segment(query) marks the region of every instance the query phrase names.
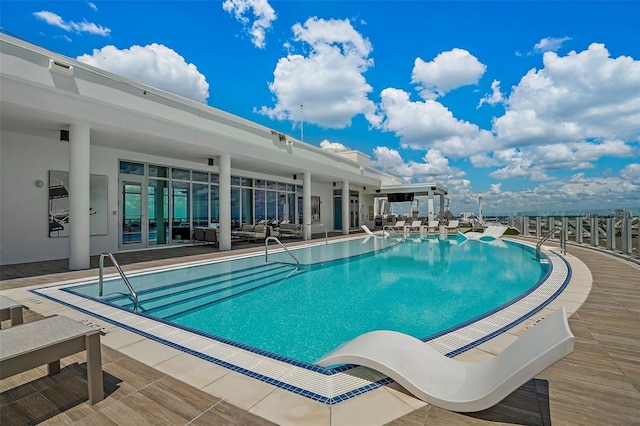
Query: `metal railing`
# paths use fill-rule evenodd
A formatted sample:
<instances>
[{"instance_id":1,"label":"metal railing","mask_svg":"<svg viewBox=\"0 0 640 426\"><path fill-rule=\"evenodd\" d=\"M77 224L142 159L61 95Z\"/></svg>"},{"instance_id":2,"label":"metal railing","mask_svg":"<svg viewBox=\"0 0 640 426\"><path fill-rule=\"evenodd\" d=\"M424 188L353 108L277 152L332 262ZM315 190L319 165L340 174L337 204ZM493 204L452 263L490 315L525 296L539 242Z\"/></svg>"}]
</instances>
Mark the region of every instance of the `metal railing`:
<instances>
[{"instance_id":1,"label":"metal railing","mask_svg":"<svg viewBox=\"0 0 640 426\"><path fill-rule=\"evenodd\" d=\"M104 262L104 257L109 257L112 263L115 267L120 275L131 294L133 301L133 310L137 312L138 304L138 296L136 292L131 285L124 272L119 265L114 257L111 253L101 253L99 260L99 297L103 296L103 284Z\"/></svg>"},{"instance_id":2,"label":"metal railing","mask_svg":"<svg viewBox=\"0 0 640 426\"><path fill-rule=\"evenodd\" d=\"M539 260L540 258L540 252L542 244L550 238L555 232L555 226L548 231L548 233L541 238L536 245L536 259Z\"/></svg>"},{"instance_id":3,"label":"metal railing","mask_svg":"<svg viewBox=\"0 0 640 426\"><path fill-rule=\"evenodd\" d=\"M312 231L312 226L319 226L325 229L325 244L328 244L328 229L321 223L313 223L311 224L307 224L305 225L309 227L309 236L311 239ZM305 237L306 239L306 234Z\"/></svg>"},{"instance_id":4,"label":"metal railing","mask_svg":"<svg viewBox=\"0 0 640 426\"><path fill-rule=\"evenodd\" d=\"M274 241L278 243L285 251L288 255L292 257L296 263L297 268L299 268L300 264L298 260L287 248L277 237L272 236L265 238L265 262L268 262L268 247L269 241Z\"/></svg>"}]
</instances>

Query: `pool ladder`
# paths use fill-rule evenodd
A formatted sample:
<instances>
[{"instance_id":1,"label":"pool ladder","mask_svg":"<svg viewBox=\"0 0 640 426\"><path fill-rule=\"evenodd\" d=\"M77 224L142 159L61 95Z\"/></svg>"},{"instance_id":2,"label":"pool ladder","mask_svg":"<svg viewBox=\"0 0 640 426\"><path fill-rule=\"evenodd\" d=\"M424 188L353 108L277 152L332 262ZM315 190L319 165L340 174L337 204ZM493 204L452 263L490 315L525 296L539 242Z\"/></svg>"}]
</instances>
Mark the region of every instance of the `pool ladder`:
<instances>
[{"instance_id":1,"label":"pool ladder","mask_svg":"<svg viewBox=\"0 0 640 426\"><path fill-rule=\"evenodd\" d=\"M138 296L136 292L133 288L126 276L124 272L116 260L112 253L101 253L99 260L99 297L103 296L103 283L104 261L104 257L109 257L112 263L115 267L123 280L129 291L132 297L133 301L133 310L137 312L138 304Z\"/></svg>"},{"instance_id":2,"label":"pool ladder","mask_svg":"<svg viewBox=\"0 0 640 426\"><path fill-rule=\"evenodd\" d=\"M278 243L285 251L288 255L292 257L296 263L296 269L300 268L300 264L298 260L287 248L278 238L273 236L270 236L265 239L265 263L268 262L268 247L269 241L274 241Z\"/></svg>"},{"instance_id":3,"label":"pool ladder","mask_svg":"<svg viewBox=\"0 0 640 426\"><path fill-rule=\"evenodd\" d=\"M547 240L552 237L555 233L555 225L543 237L536 245L536 259L538 260L542 259L540 253L542 244ZM564 229L560 229L560 248L562 253L566 255L566 235Z\"/></svg>"}]
</instances>

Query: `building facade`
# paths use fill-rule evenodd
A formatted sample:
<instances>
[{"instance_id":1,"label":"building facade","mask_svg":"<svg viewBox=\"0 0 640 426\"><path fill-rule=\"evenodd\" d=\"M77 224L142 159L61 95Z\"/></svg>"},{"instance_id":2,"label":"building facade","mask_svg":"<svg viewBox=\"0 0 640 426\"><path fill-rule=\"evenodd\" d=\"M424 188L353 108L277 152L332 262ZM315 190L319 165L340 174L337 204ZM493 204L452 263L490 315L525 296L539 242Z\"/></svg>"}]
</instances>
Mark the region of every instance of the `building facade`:
<instances>
[{"instance_id":1,"label":"building facade","mask_svg":"<svg viewBox=\"0 0 640 426\"><path fill-rule=\"evenodd\" d=\"M301 223L305 239L324 229L348 233L364 224L374 226L374 200L388 193L415 190L404 185L401 179L372 168L365 154L353 152L336 155L273 130L209 106L94 68L11 36L0 34L0 245L0 265L68 258L70 269L89 268L89 255L185 243L191 239L195 227L217 227L220 250L230 250L233 230L240 225L271 221ZM430 216L436 215L432 201L435 196L443 197L447 190L436 185L422 185L419 190L430 197Z\"/></svg>"}]
</instances>

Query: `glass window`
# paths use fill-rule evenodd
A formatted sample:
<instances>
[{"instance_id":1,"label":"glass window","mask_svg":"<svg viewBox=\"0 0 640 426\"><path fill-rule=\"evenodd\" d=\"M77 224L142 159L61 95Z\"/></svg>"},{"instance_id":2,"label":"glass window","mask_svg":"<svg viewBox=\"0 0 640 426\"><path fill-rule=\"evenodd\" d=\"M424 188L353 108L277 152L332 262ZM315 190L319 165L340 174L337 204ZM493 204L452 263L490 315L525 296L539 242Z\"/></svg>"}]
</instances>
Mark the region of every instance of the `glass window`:
<instances>
[{"instance_id":1,"label":"glass window","mask_svg":"<svg viewBox=\"0 0 640 426\"><path fill-rule=\"evenodd\" d=\"M256 189L255 192L255 218L256 222L261 222L259 221L264 220L268 217L265 216L266 208L266 193L264 190L260 190Z\"/></svg>"},{"instance_id":2,"label":"glass window","mask_svg":"<svg viewBox=\"0 0 640 426\"><path fill-rule=\"evenodd\" d=\"M190 223L189 188L190 184L187 182L173 182L172 189L172 224L173 228L172 233L172 238L175 240L190 240Z\"/></svg>"},{"instance_id":3,"label":"glass window","mask_svg":"<svg viewBox=\"0 0 640 426\"><path fill-rule=\"evenodd\" d=\"M136 163L124 161L120 161L120 173L124 174L144 176L144 164L140 163Z\"/></svg>"},{"instance_id":4,"label":"glass window","mask_svg":"<svg viewBox=\"0 0 640 426\"><path fill-rule=\"evenodd\" d=\"M209 227L209 185L201 183L192 183L193 205L193 227Z\"/></svg>"},{"instance_id":5,"label":"glass window","mask_svg":"<svg viewBox=\"0 0 640 426\"><path fill-rule=\"evenodd\" d=\"M277 192L275 191L267 191L267 219L271 220L275 220L277 217L277 204L276 206L277 200Z\"/></svg>"},{"instance_id":6,"label":"glass window","mask_svg":"<svg viewBox=\"0 0 640 426\"><path fill-rule=\"evenodd\" d=\"M266 181L265 180L257 179L255 181L255 187L258 188L265 188Z\"/></svg>"},{"instance_id":7,"label":"glass window","mask_svg":"<svg viewBox=\"0 0 640 426\"><path fill-rule=\"evenodd\" d=\"M168 177L168 167L153 165L149 165L148 168L148 173L149 177L169 178Z\"/></svg>"},{"instance_id":8,"label":"glass window","mask_svg":"<svg viewBox=\"0 0 640 426\"><path fill-rule=\"evenodd\" d=\"M213 174L212 172L211 177L211 183L219 183L219 175L217 174Z\"/></svg>"},{"instance_id":9,"label":"glass window","mask_svg":"<svg viewBox=\"0 0 640 426\"><path fill-rule=\"evenodd\" d=\"M245 187L253 187L253 179L247 178L242 178L241 185Z\"/></svg>"},{"instance_id":10,"label":"glass window","mask_svg":"<svg viewBox=\"0 0 640 426\"><path fill-rule=\"evenodd\" d=\"M277 183L277 189L280 191L285 191L286 189L286 184L282 183Z\"/></svg>"},{"instance_id":11,"label":"glass window","mask_svg":"<svg viewBox=\"0 0 640 426\"><path fill-rule=\"evenodd\" d=\"M210 216L211 223L219 223L219 185L210 185L211 199L211 218Z\"/></svg>"},{"instance_id":12,"label":"glass window","mask_svg":"<svg viewBox=\"0 0 640 426\"><path fill-rule=\"evenodd\" d=\"M190 170L174 168L172 168L172 179L190 180Z\"/></svg>"},{"instance_id":13,"label":"glass window","mask_svg":"<svg viewBox=\"0 0 640 426\"><path fill-rule=\"evenodd\" d=\"M267 181L266 184L266 188L269 189L276 189L276 182L272 181Z\"/></svg>"},{"instance_id":14,"label":"glass window","mask_svg":"<svg viewBox=\"0 0 640 426\"><path fill-rule=\"evenodd\" d=\"M209 174L206 172L196 171L192 171L192 179L193 181L204 182L208 182L208 178Z\"/></svg>"},{"instance_id":15,"label":"glass window","mask_svg":"<svg viewBox=\"0 0 640 426\"><path fill-rule=\"evenodd\" d=\"M295 190L295 185L291 184L287 184L287 191L290 192L295 192L296 188Z\"/></svg>"},{"instance_id":16,"label":"glass window","mask_svg":"<svg viewBox=\"0 0 640 426\"><path fill-rule=\"evenodd\" d=\"M242 224L254 224L253 205L253 189L247 188L243 188L242 191Z\"/></svg>"},{"instance_id":17,"label":"glass window","mask_svg":"<svg viewBox=\"0 0 640 426\"><path fill-rule=\"evenodd\" d=\"M240 227L240 188L236 187L231 187L231 208L232 228L235 229Z\"/></svg>"},{"instance_id":18,"label":"glass window","mask_svg":"<svg viewBox=\"0 0 640 426\"><path fill-rule=\"evenodd\" d=\"M240 186L240 177L236 176L231 176L230 180L230 184L233 186Z\"/></svg>"},{"instance_id":19,"label":"glass window","mask_svg":"<svg viewBox=\"0 0 640 426\"><path fill-rule=\"evenodd\" d=\"M296 185L296 192L298 193L302 193L303 191L303 187L298 185L297 187Z\"/></svg>"},{"instance_id":20,"label":"glass window","mask_svg":"<svg viewBox=\"0 0 640 426\"><path fill-rule=\"evenodd\" d=\"M167 244L169 240L169 202L168 181L157 179L149 179L148 188L148 236L150 245L158 245Z\"/></svg>"}]
</instances>

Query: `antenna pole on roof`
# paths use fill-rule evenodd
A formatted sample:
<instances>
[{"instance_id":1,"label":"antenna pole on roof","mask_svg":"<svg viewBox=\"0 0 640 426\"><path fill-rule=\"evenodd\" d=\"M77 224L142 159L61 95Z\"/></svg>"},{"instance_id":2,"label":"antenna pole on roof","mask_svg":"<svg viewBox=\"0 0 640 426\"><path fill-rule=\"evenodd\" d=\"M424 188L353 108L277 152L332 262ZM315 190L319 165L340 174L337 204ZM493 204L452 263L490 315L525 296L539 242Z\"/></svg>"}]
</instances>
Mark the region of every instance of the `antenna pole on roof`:
<instances>
[{"instance_id":1,"label":"antenna pole on roof","mask_svg":"<svg viewBox=\"0 0 640 426\"><path fill-rule=\"evenodd\" d=\"M301 113L301 118L300 116L301 124L301 142L305 141L304 140L303 121L303 104L300 105Z\"/></svg>"}]
</instances>

